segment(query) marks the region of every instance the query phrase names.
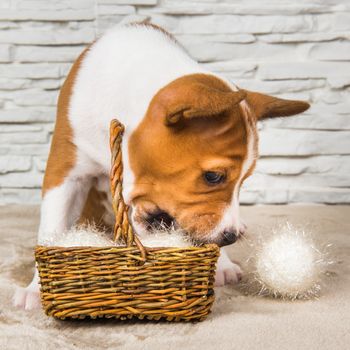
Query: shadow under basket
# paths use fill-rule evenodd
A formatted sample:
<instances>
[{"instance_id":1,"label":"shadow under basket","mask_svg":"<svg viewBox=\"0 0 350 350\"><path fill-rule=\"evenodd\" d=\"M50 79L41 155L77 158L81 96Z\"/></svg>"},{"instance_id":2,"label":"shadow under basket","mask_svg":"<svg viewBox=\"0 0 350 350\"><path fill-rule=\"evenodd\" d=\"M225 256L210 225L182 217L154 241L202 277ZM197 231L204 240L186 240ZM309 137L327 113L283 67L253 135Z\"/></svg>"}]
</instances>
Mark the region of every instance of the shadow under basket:
<instances>
[{"instance_id":1,"label":"shadow under basket","mask_svg":"<svg viewBox=\"0 0 350 350\"><path fill-rule=\"evenodd\" d=\"M42 305L46 314L60 319L73 318L98 317L126 319L134 318L156 320L163 319L170 321L201 321L208 315L214 300L214 283L216 263L219 255L219 247L214 244L193 247L177 248L145 248L134 233L128 219L128 208L124 202L122 194L122 170L121 144L124 127L114 119L111 124L110 139L112 156L111 179L112 204L116 217L116 222L114 230L115 240L125 242L124 246L98 247L59 247L37 246L35 250L35 256L40 277Z\"/></svg>"}]
</instances>

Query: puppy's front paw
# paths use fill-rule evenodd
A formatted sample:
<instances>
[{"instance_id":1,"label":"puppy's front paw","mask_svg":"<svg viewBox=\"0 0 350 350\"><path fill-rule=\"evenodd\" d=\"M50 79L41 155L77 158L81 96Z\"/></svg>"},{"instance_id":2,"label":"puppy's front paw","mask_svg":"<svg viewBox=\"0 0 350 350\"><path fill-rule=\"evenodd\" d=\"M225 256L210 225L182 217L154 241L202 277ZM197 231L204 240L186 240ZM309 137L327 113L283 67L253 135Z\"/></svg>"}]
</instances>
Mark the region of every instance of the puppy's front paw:
<instances>
[{"instance_id":1,"label":"puppy's front paw","mask_svg":"<svg viewBox=\"0 0 350 350\"><path fill-rule=\"evenodd\" d=\"M236 264L232 262L226 262L225 264L221 266L219 265L216 272L215 281L215 286L222 286L228 284L234 284L239 282L242 276L242 271L240 267Z\"/></svg>"},{"instance_id":2,"label":"puppy's front paw","mask_svg":"<svg viewBox=\"0 0 350 350\"><path fill-rule=\"evenodd\" d=\"M24 288L20 287L16 287L15 293L13 297L13 302L14 306L28 310L36 309L40 308L41 304L40 299L40 294L39 287L37 288L33 288L30 284L28 287Z\"/></svg>"}]
</instances>

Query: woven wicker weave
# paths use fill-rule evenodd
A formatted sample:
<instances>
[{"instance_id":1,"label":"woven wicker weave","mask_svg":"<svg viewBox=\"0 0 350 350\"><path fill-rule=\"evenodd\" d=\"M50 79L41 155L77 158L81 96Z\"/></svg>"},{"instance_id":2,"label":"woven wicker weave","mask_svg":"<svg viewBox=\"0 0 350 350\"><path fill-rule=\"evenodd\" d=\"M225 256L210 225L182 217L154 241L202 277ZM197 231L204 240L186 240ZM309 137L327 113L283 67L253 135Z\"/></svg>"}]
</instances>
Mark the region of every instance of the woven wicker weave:
<instances>
[{"instance_id":1,"label":"woven wicker weave","mask_svg":"<svg viewBox=\"0 0 350 350\"><path fill-rule=\"evenodd\" d=\"M126 246L108 247L73 247L69 248L37 246L35 252L41 286L41 300L46 314L61 319L70 318L101 317L126 319L134 317L158 320L162 318L171 321L203 320L208 314L214 299L213 285L214 281L215 267L219 253L218 246L211 244L198 247L174 248L145 248L134 234L128 219L128 209L122 197L122 165L121 146L123 126L114 119L111 124L110 142L112 154L111 185L114 212L116 216L115 239L124 241Z\"/></svg>"}]
</instances>

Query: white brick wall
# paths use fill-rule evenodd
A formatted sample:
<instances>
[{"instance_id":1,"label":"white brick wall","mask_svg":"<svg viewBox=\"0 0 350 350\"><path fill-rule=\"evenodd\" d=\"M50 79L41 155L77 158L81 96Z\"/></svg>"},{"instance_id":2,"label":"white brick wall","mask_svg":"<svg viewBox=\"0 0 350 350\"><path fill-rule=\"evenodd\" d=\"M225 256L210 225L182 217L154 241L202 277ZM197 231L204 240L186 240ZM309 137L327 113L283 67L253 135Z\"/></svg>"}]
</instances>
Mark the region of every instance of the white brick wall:
<instances>
[{"instance_id":1,"label":"white brick wall","mask_svg":"<svg viewBox=\"0 0 350 350\"><path fill-rule=\"evenodd\" d=\"M350 203L350 4L348 0L203 0L0 0L0 203L14 202L31 203L40 201L40 189L53 127L58 92L71 64L85 45L89 43L114 24L149 18L174 34L194 57L213 70L226 76L242 87L284 97L307 99L312 103L312 108L302 116L268 121L261 124L261 157L255 173L246 183L242 192L243 203L280 203L295 202Z\"/></svg>"}]
</instances>

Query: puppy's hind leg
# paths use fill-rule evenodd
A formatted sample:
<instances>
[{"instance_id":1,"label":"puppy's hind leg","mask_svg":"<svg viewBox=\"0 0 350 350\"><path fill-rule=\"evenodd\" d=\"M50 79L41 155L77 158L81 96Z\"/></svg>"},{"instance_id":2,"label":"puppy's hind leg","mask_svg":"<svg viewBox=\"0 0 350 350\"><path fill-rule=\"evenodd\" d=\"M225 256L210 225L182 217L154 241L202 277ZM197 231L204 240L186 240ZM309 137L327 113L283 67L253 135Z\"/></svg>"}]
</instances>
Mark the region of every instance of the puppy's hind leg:
<instances>
[{"instance_id":1,"label":"puppy's hind leg","mask_svg":"<svg viewBox=\"0 0 350 350\"><path fill-rule=\"evenodd\" d=\"M40 223L38 239L38 244L49 244L51 240L56 233L63 232L76 223L80 216L89 190L91 185L91 180L88 178L71 178L67 177L61 185L53 188L46 192L42 202ZM27 309L37 308L40 304L39 291L39 281L37 269L35 267L35 273L32 282L25 288L17 287L15 293L13 300L14 305L20 307Z\"/></svg>"},{"instance_id":2,"label":"puppy's hind leg","mask_svg":"<svg viewBox=\"0 0 350 350\"><path fill-rule=\"evenodd\" d=\"M71 111L70 107L77 74L84 56L88 49L86 49L79 57L74 64L68 76L61 89L57 107L57 114L56 123L46 170L43 187L44 194L41 209L41 217L39 230L38 243L50 242L50 240L56 232L62 232L70 228L79 218L86 200L91 184L91 177L87 174L94 174L95 170L90 159L79 152L74 139L74 134L71 123L73 117L69 115ZM14 304L29 309L39 305L39 293L38 274L35 273L33 280L26 289L17 289L14 298ZM92 173L88 171L92 169Z\"/></svg>"},{"instance_id":3,"label":"puppy's hind leg","mask_svg":"<svg viewBox=\"0 0 350 350\"><path fill-rule=\"evenodd\" d=\"M38 271L36 267L34 271L34 276L31 282L28 286L24 288L16 286L15 291L13 298L13 302L14 306L23 308L27 310L36 309L40 307L39 284L39 280Z\"/></svg>"}]
</instances>

